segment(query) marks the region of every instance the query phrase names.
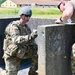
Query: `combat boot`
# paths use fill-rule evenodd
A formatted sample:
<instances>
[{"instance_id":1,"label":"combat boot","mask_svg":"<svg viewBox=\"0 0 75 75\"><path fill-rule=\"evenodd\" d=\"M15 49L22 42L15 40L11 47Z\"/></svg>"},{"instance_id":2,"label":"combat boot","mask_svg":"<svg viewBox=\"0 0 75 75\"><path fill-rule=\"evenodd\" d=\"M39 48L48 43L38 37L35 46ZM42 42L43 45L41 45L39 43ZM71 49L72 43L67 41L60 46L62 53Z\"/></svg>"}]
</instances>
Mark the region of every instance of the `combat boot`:
<instances>
[{"instance_id":1,"label":"combat boot","mask_svg":"<svg viewBox=\"0 0 75 75\"><path fill-rule=\"evenodd\" d=\"M2 75L2 73L3 69L1 67L0 69L0 75Z\"/></svg>"},{"instance_id":2,"label":"combat boot","mask_svg":"<svg viewBox=\"0 0 75 75\"><path fill-rule=\"evenodd\" d=\"M28 75L38 75L38 73L34 71L31 72L30 70L28 73Z\"/></svg>"},{"instance_id":3,"label":"combat boot","mask_svg":"<svg viewBox=\"0 0 75 75\"><path fill-rule=\"evenodd\" d=\"M6 70L5 70L1 68L0 69L0 75L6 75Z\"/></svg>"}]
</instances>

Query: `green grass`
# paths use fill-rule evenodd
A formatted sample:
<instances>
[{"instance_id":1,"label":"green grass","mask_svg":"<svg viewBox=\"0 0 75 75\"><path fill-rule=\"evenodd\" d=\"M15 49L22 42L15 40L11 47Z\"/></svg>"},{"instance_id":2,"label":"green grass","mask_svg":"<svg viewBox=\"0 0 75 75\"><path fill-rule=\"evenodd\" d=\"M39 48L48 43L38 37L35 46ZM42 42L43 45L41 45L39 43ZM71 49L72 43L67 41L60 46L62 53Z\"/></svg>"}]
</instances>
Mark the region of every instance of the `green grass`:
<instances>
[{"instance_id":1,"label":"green grass","mask_svg":"<svg viewBox=\"0 0 75 75\"><path fill-rule=\"evenodd\" d=\"M19 10L19 8L0 8L0 14L4 15L2 14L6 15L4 14L10 14L8 15L12 14L10 15L15 14L17 14Z\"/></svg>"},{"instance_id":2,"label":"green grass","mask_svg":"<svg viewBox=\"0 0 75 75\"><path fill-rule=\"evenodd\" d=\"M60 16L61 16L61 12L56 8L32 8L33 13L33 17L39 17L52 18L56 18Z\"/></svg>"},{"instance_id":3,"label":"green grass","mask_svg":"<svg viewBox=\"0 0 75 75\"><path fill-rule=\"evenodd\" d=\"M58 14L56 15L61 14L59 10L56 8L32 8L33 14L36 14L41 15L39 14L44 15L48 15L52 14L53 15Z\"/></svg>"},{"instance_id":4,"label":"green grass","mask_svg":"<svg viewBox=\"0 0 75 75\"><path fill-rule=\"evenodd\" d=\"M60 11L56 8L30 8L32 9L32 13L33 13L32 17L38 17L51 18L56 18L60 16L61 15ZM0 8L0 15L17 15L20 9L21 8Z\"/></svg>"}]
</instances>

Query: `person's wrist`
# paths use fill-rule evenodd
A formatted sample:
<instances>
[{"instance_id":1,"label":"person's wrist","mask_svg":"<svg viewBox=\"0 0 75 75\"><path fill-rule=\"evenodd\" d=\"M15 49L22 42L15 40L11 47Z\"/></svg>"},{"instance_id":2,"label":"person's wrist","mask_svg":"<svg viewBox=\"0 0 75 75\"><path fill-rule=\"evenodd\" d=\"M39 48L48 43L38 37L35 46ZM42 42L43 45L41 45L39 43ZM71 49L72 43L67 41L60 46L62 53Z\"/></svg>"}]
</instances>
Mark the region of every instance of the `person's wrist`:
<instances>
[{"instance_id":1,"label":"person's wrist","mask_svg":"<svg viewBox=\"0 0 75 75\"><path fill-rule=\"evenodd\" d=\"M62 17L60 17L60 21L63 22Z\"/></svg>"}]
</instances>

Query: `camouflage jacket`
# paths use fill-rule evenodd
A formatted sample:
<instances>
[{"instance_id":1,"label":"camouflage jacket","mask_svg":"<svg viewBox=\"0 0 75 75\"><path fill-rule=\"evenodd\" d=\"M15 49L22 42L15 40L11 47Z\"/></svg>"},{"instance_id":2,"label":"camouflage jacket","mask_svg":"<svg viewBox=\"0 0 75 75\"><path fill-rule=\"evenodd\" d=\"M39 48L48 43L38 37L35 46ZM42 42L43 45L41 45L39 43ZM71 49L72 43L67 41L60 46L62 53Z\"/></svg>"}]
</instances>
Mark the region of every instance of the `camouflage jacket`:
<instances>
[{"instance_id":1,"label":"camouflage jacket","mask_svg":"<svg viewBox=\"0 0 75 75\"><path fill-rule=\"evenodd\" d=\"M14 48L15 50L18 46L18 50L20 48L25 49L27 46L32 45L33 45L35 41L33 40L29 40L29 37L28 37L31 33L31 31L27 24L23 25L22 26L18 20L16 21L11 22L6 28L5 31L4 47L3 48L6 52L8 47L13 50ZM11 45L10 47L8 46ZM13 45L12 46L12 44L13 44Z\"/></svg>"}]
</instances>

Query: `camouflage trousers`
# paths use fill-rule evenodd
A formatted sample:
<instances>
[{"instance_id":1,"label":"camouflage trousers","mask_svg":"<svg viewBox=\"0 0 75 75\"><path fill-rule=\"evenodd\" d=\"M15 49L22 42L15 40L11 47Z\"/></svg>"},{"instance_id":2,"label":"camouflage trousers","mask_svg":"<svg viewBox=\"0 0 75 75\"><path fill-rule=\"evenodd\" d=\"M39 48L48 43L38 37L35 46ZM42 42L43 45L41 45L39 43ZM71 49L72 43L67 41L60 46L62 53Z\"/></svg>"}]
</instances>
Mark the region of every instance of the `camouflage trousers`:
<instances>
[{"instance_id":1,"label":"camouflage trousers","mask_svg":"<svg viewBox=\"0 0 75 75\"><path fill-rule=\"evenodd\" d=\"M75 42L72 46L72 52L71 63L72 73L75 73Z\"/></svg>"},{"instance_id":2,"label":"camouflage trousers","mask_svg":"<svg viewBox=\"0 0 75 75\"><path fill-rule=\"evenodd\" d=\"M2 72L2 74L0 75L17 75L18 71L20 66L21 60L20 58L11 56L10 58L6 53L4 57L5 62L5 66L6 70ZM25 54L22 59L31 58L32 58L32 61L29 72L32 73L32 74L28 74L30 75L34 75L33 74L33 72L35 72L38 68L38 61L37 48L32 47L34 48L29 48L25 53ZM36 75L37 75L37 74L36 73Z\"/></svg>"}]
</instances>

